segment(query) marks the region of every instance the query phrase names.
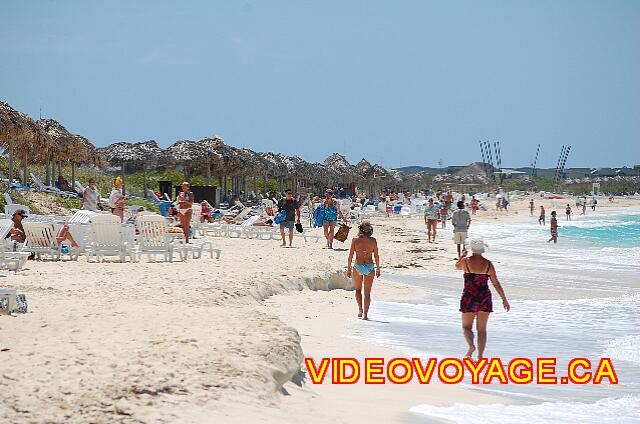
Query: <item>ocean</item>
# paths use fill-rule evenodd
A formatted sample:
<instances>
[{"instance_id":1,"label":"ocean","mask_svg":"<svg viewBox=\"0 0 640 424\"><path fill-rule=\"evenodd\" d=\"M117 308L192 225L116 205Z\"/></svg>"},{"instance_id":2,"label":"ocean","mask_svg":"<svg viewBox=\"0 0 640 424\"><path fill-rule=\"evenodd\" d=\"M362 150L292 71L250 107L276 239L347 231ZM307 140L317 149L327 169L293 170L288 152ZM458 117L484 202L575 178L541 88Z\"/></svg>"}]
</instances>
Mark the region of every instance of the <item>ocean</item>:
<instances>
[{"instance_id":1,"label":"ocean","mask_svg":"<svg viewBox=\"0 0 640 424\"><path fill-rule=\"evenodd\" d=\"M479 224L471 226L469 238L482 238L489 246L486 256L493 261L508 297L511 290L518 295L510 299L512 310L507 313L502 309L499 297L493 289L494 311L489 321L486 357L501 357L503 364L516 357L557 357L557 375L564 375L568 361L574 357L587 357L595 364L602 357L611 358L619 379L619 384L556 385L512 384L471 385L467 380L465 387L510 397L512 404L474 405L459 403L448 406L429 405L428 400L410 410L416 418L429 422L480 423L521 423L524 417L533 422L629 423L640 422L640 235L640 210L589 212L584 216L574 216L572 221L565 221L564 211L559 211L559 244L548 244L549 227L539 225L535 216L516 224ZM370 341L401 350L409 355L447 357L461 357L467 349L460 327L459 301L462 288L462 273L456 277L421 273L418 269L394 274L386 278L425 288L425 298L415 302L382 302L374 300L370 313L374 320L365 325L354 326L352 337ZM441 243L452 241L442 238Z\"/></svg>"}]
</instances>

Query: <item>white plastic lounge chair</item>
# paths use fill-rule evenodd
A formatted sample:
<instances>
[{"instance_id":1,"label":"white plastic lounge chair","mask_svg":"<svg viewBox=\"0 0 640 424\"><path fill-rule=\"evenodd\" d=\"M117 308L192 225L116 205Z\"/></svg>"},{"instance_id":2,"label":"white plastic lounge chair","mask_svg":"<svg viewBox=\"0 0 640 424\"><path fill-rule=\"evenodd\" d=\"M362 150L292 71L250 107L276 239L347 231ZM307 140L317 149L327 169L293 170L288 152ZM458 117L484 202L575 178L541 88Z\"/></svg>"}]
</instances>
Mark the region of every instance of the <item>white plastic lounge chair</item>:
<instances>
[{"instance_id":1,"label":"white plastic lounge chair","mask_svg":"<svg viewBox=\"0 0 640 424\"><path fill-rule=\"evenodd\" d=\"M176 244L173 240L173 235L169 233L166 219L159 215L141 215L136 221L136 227L139 233L138 238L139 242L136 253L140 256L147 254L148 256L160 254L164 256L165 261L173 262L174 249Z\"/></svg>"},{"instance_id":2,"label":"white plastic lounge chair","mask_svg":"<svg viewBox=\"0 0 640 424\"><path fill-rule=\"evenodd\" d=\"M101 215L96 212L85 210L79 210L74 213L74 215L69 219L68 223L87 224L91 221L91 218L97 215ZM101 214L104 215L106 214Z\"/></svg>"},{"instance_id":3,"label":"white plastic lounge chair","mask_svg":"<svg viewBox=\"0 0 640 424\"><path fill-rule=\"evenodd\" d=\"M29 173L38 191L56 194L66 198L73 197L77 197L77 194L63 191L55 187L45 185L37 176L32 173Z\"/></svg>"},{"instance_id":4,"label":"white plastic lounge chair","mask_svg":"<svg viewBox=\"0 0 640 424\"><path fill-rule=\"evenodd\" d=\"M12 199L11 198L9 193L5 192L3 195L5 202L6 205L10 205L14 203Z\"/></svg>"},{"instance_id":5,"label":"white plastic lounge chair","mask_svg":"<svg viewBox=\"0 0 640 424\"><path fill-rule=\"evenodd\" d=\"M162 199L159 198L155 191L154 191L149 188L147 190L147 199L149 199L149 201L157 205Z\"/></svg>"},{"instance_id":6,"label":"white plastic lounge chair","mask_svg":"<svg viewBox=\"0 0 640 424\"><path fill-rule=\"evenodd\" d=\"M24 221L23 225L26 237L26 242L30 251L36 254L37 258L40 259L42 254L50 254L55 262L60 259L62 255L61 248L63 247L56 241L56 231L53 223L39 222L32 222ZM78 249L70 248L70 256L77 261L79 252Z\"/></svg>"},{"instance_id":7,"label":"white plastic lounge chair","mask_svg":"<svg viewBox=\"0 0 640 424\"><path fill-rule=\"evenodd\" d=\"M96 257L98 261L103 261L105 256L118 256L123 264L126 260L126 255L128 255L134 263L136 261L136 257L133 251L132 239L125 232L124 227L117 216L104 214L97 214L91 218L91 235L90 239L91 249L91 255Z\"/></svg>"},{"instance_id":8,"label":"white plastic lounge chair","mask_svg":"<svg viewBox=\"0 0 640 424\"><path fill-rule=\"evenodd\" d=\"M24 210L27 215L31 214L30 213L30 209L27 206L14 203L10 204L5 205L5 215L7 218L11 218L16 211L21 209Z\"/></svg>"},{"instance_id":9,"label":"white plastic lounge chair","mask_svg":"<svg viewBox=\"0 0 640 424\"><path fill-rule=\"evenodd\" d=\"M80 182L76 181L74 181L74 188L77 192L81 194L84 193L85 189L86 189Z\"/></svg>"},{"instance_id":10,"label":"white plastic lounge chair","mask_svg":"<svg viewBox=\"0 0 640 424\"><path fill-rule=\"evenodd\" d=\"M0 219L0 266L4 266L9 267L9 265L13 265L13 269L16 273L26 262L30 254L29 252L8 250L10 248L7 242L5 242L5 238L9 232L13 227L13 221L10 219Z\"/></svg>"}]
</instances>

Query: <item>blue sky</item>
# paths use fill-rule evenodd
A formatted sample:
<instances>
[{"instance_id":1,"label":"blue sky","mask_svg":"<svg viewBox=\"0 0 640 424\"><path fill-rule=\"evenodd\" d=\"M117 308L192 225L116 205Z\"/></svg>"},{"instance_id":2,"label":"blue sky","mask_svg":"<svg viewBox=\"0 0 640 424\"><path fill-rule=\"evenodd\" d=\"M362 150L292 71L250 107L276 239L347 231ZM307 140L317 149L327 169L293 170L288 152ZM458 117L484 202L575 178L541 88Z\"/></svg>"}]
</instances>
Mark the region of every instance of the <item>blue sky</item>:
<instances>
[{"instance_id":1,"label":"blue sky","mask_svg":"<svg viewBox=\"0 0 640 424\"><path fill-rule=\"evenodd\" d=\"M563 144L573 145L567 166L611 166L640 164L640 1L314 1L44 1L4 0L0 8L0 98L34 117L52 117L101 146L118 141L157 140L163 148L180 139L198 139L217 133L233 146L298 155L309 161L323 160L331 152L345 153L352 163L364 157L387 166L463 164L480 159L478 140L500 140L504 166L528 166L538 143L542 144L538 166L554 167Z\"/></svg>"}]
</instances>

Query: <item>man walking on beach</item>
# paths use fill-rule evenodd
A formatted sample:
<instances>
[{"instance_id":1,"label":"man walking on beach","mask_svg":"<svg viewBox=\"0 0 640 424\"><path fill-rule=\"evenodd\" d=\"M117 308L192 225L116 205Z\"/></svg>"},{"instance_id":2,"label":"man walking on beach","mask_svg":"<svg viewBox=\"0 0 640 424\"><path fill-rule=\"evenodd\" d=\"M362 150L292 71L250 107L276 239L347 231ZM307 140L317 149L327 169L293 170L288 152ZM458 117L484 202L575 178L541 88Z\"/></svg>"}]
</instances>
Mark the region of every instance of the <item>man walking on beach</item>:
<instances>
[{"instance_id":1,"label":"man walking on beach","mask_svg":"<svg viewBox=\"0 0 640 424\"><path fill-rule=\"evenodd\" d=\"M546 213L543 205L541 205L540 208L539 224L542 225L546 225Z\"/></svg>"},{"instance_id":2,"label":"man walking on beach","mask_svg":"<svg viewBox=\"0 0 640 424\"><path fill-rule=\"evenodd\" d=\"M437 205L434 204L433 198L429 198L428 203L425 209L424 217L425 225L427 226L428 242L432 242L432 231L433 233L433 242L435 242L436 236L436 232L438 216L440 209Z\"/></svg>"},{"instance_id":3,"label":"man walking on beach","mask_svg":"<svg viewBox=\"0 0 640 424\"><path fill-rule=\"evenodd\" d=\"M458 259L461 256L462 248L467 237L467 232L471 222L471 217L469 213L465 208L465 205L463 201L458 201L457 205L458 209L453 212L451 221L453 225L454 229L454 242L457 246Z\"/></svg>"},{"instance_id":4,"label":"man walking on beach","mask_svg":"<svg viewBox=\"0 0 640 424\"><path fill-rule=\"evenodd\" d=\"M534 208L534 201L532 198L529 203L530 213L531 216L533 216Z\"/></svg>"},{"instance_id":5,"label":"man walking on beach","mask_svg":"<svg viewBox=\"0 0 640 424\"><path fill-rule=\"evenodd\" d=\"M558 233L558 226L556 216L556 211L552 211L551 213L551 217L550 226L551 238L547 241L549 242L554 241L552 242L557 243Z\"/></svg>"},{"instance_id":6,"label":"man walking on beach","mask_svg":"<svg viewBox=\"0 0 640 424\"><path fill-rule=\"evenodd\" d=\"M285 228L288 229L289 247L292 247L292 243L294 235L294 227L296 222L300 224L300 205L298 201L293 199L292 190L288 189L285 192L285 197L279 200L278 205L278 212L283 211L283 210L287 213L284 221L280 223L280 232L282 240L282 246L286 248L285 232Z\"/></svg>"}]
</instances>

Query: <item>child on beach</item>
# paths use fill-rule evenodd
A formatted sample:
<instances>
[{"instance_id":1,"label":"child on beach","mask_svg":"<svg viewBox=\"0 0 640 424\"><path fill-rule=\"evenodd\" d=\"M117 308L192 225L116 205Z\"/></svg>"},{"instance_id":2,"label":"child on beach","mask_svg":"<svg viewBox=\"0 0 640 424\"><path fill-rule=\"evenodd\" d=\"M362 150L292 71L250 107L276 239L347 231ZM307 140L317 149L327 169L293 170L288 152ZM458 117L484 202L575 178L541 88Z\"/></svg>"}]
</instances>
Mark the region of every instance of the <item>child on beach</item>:
<instances>
[{"instance_id":1,"label":"child on beach","mask_svg":"<svg viewBox=\"0 0 640 424\"><path fill-rule=\"evenodd\" d=\"M359 226L359 234L352 241L348 258L347 275L348 278L353 278L355 289L355 295L359 310L358 316L364 320L368 320L368 312L371 300L370 297L374 277L380 277L380 262L378 252L378 248L376 239L372 237L373 229L371 225L368 221L364 221ZM355 252L356 260L352 268L352 261ZM364 304L361 290L364 284Z\"/></svg>"},{"instance_id":2,"label":"child on beach","mask_svg":"<svg viewBox=\"0 0 640 424\"><path fill-rule=\"evenodd\" d=\"M210 223L214 222L214 218L212 216L212 210L209 204L205 199L201 203L201 209L200 222L203 223L206 221Z\"/></svg>"},{"instance_id":3,"label":"child on beach","mask_svg":"<svg viewBox=\"0 0 640 424\"><path fill-rule=\"evenodd\" d=\"M446 205L443 204L441 210L440 209L441 221L441 228L444 229L446 228L446 224L448 215L448 211Z\"/></svg>"},{"instance_id":4,"label":"child on beach","mask_svg":"<svg viewBox=\"0 0 640 424\"><path fill-rule=\"evenodd\" d=\"M552 211L551 214L550 228L551 234L551 238L547 241L549 242L554 241L552 242L557 243L558 233L558 226L556 216L556 211Z\"/></svg>"}]
</instances>

